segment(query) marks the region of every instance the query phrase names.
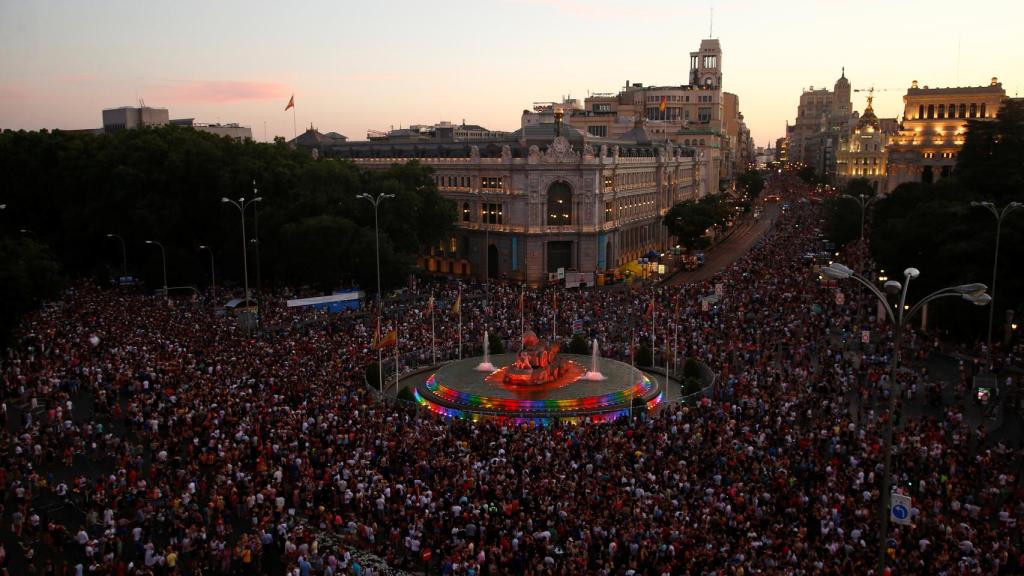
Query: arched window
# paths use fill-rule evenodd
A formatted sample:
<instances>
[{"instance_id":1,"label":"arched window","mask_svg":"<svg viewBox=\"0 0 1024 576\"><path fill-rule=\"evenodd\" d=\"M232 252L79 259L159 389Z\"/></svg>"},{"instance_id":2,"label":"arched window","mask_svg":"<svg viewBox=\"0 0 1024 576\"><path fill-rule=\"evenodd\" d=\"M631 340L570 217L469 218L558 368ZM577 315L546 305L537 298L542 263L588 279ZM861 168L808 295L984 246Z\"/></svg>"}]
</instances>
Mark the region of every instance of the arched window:
<instances>
[{"instance_id":1,"label":"arched window","mask_svg":"<svg viewBox=\"0 0 1024 576\"><path fill-rule=\"evenodd\" d=\"M924 106L922 103L920 106L919 104L919 109L918 118L920 119L924 118Z\"/></svg>"},{"instance_id":2,"label":"arched window","mask_svg":"<svg viewBox=\"0 0 1024 576\"><path fill-rule=\"evenodd\" d=\"M956 116L956 105L952 103L948 105L947 110L947 117L950 118L955 118Z\"/></svg>"},{"instance_id":3,"label":"arched window","mask_svg":"<svg viewBox=\"0 0 1024 576\"><path fill-rule=\"evenodd\" d=\"M971 105L970 103L970 112L969 114L970 118L976 118L977 116L977 105L976 103L972 103Z\"/></svg>"},{"instance_id":4,"label":"arched window","mask_svg":"<svg viewBox=\"0 0 1024 576\"><path fill-rule=\"evenodd\" d=\"M930 104L928 105L927 114L927 118L932 119L934 118L934 113L935 109L934 105Z\"/></svg>"},{"instance_id":5,"label":"arched window","mask_svg":"<svg viewBox=\"0 0 1024 576\"><path fill-rule=\"evenodd\" d=\"M941 103L938 107L937 118L941 119L944 118L945 105Z\"/></svg>"},{"instance_id":6,"label":"arched window","mask_svg":"<svg viewBox=\"0 0 1024 576\"><path fill-rule=\"evenodd\" d=\"M466 222L470 222L470 210L469 203L464 202L462 206L462 221Z\"/></svg>"},{"instance_id":7,"label":"arched window","mask_svg":"<svg viewBox=\"0 0 1024 576\"><path fill-rule=\"evenodd\" d=\"M986 105L987 104L983 103L980 106L980 117L984 118L987 117L986 114Z\"/></svg>"},{"instance_id":8,"label":"arched window","mask_svg":"<svg viewBox=\"0 0 1024 576\"><path fill-rule=\"evenodd\" d=\"M959 107L959 111L958 116L959 118L963 118L967 117L967 109L966 104L960 104Z\"/></svg>"},{"instance_id":9,"label":"arched window","mask_svg":"<svg viewBox=\"0 0 1024 576\"><path fill-rule=\"evenodd\" d=\"M548 188L547 195L547 225L572 225L572 191L568 184L561 182L555 182Z\"/></svg>"}]
</instances>

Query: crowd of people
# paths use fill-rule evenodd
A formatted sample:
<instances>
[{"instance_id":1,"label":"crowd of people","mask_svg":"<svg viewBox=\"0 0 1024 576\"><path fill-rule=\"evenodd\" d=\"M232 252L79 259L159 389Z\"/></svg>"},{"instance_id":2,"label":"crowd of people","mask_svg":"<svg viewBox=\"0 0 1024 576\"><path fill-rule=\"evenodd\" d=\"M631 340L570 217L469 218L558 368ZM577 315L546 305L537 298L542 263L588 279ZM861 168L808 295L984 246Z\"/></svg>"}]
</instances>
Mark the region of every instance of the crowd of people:
<instances>
[{"instance_id":1,"label":"crowd of people","mask_svg":"<svg viewBox=\"0 0 1024 576\"><path fill-rule=\"evenodd\" d=\"M330 315L286 308L279 300L264 304L264 334L251 335L201 302L166 305L160 297L77 284L63 298L26 318L21 339L0 360L5 428L0 438L4 568L8 574L380 574L360 556L369 551L393 567L456 575L513 574L574 574L629 575L872 574L877 560L880 492L889 383L880 367L892 350L881 344L878 362L849 351L837 332L859 333L875 310L870 296L850 288L841 304L801 257L819 243L817 207L802 204L781 215L775 227L738 261L705 283L588 290L526 289L520 311L520 287L429 283L385 303L385 331L396 328L404 363L426 362L436 340L442 359L458 356L459 333L451 308L459 298L465 357L478 352L485 329L514 347L525 320L538 333L567 337L574 322L611 357L626 358L635 342L654 334L658 354L697 358L719 375L715 396L693 405L667 405L646 416L610 424L540 427L448 420L406 404L382 401L364 384L365 367L376 360L373 313ZM913 498L910 525L891 525L887 549L893 574L1016 574L1024 570L1018 522L1023 511L1022 444L991 443L954 402L941 417L899 418L894 443L893 489ZM933 383L916 368L899 373L907 388ZM845 254L849 266L869 266L861 247ZM705 307L700 300L719 284L725 288L719 302Z\"/></svg>"}]
</instances>

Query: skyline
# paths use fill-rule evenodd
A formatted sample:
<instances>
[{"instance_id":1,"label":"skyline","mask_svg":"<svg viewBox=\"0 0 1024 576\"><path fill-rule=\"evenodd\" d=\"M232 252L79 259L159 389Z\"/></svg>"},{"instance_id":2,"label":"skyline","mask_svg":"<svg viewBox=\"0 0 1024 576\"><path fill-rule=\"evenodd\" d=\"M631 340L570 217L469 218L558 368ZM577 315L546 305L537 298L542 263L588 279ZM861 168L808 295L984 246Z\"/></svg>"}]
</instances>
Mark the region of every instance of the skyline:
<instances>
[{"instance_id":1,"label":"skyline","mask_svg":"<svg viewBox=\"0 0 1024 576\"><path fill-rule=\"evenodd\" d=\"M99 128L102 109L138 104L169 109L172 118L193 117L199 122L237 122L251 127L257 141L276 136L293 137L292 113L283 109L294 93L298 133L310 125L361 141L369 130L447 121L478 124L493 130L518 130L521 111L536 101L553 101L569 95L582 99L590 92L617 92L627 81L653 85L686 84L690 53L705 37L716 37L723 43L723 90L739 95L740 107L757 146L772 145L794 119L801 89L831 87L844 67L854 89L876 86L875 110L879 117L900 117L903 97L912 80L931 87L986 85L996 75L1010 97L1024 89L1024 45L1010 41L1023 8L1011 2L995 2L981 10L965 11L956 3L859 3L853 11L829 4L720 1L712 3L653 1L637 5L607 1L545 0L504 0L486 3L451 1L426 4L382 3L369 6L320 2L277 10L234 2L210 4L183 1L164 13L140 12L136 4L106 1L101 7L56 2L4 3L0 14L0 129ZM880 21L879 14L887 14L892 30L861 24ZM863 111L866 94L853 93L853 110Z\"/></svg>"}]
</instances>

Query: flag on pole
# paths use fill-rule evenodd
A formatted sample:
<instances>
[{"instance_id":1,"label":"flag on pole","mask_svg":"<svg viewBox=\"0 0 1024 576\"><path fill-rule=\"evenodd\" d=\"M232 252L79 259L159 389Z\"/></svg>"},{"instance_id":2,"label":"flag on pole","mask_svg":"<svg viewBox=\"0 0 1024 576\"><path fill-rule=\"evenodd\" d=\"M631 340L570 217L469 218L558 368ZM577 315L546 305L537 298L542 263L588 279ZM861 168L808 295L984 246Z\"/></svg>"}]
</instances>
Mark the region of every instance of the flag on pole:
<instances>
[{"instance_id":1,"label":"flag on pole","mask_svg":"<svg viewBox=\"0 0 1024 576\"><path fill-rule=\"evenodd\" d=\"M378 349L380 341L380 333L381 329L379 316L378 316L371 344L372 349Z\"/></svg>"},{"instance_id":2,"label":"flag on pole","mask_svg":"<svg viewBox=\"0 0 1024 576\"><path fill-rule=\"evenodd\" d=\"M294 94L292 94L289 101L284 110L287 111L290 109L294 108L295 104L294 103Z\"/></svg>"},{"instance_id":3,"label":"flag on pole","mask_svg":"<svg viewBox=\"0 0 1024 576\"><path fill-rule=\"evenodd\" d=\"M379 343L377 347L381 349L390 347L397 346L397 330L390 330L387 334Z\"/></svg>"},{"instance_id":4,"label":"flag on pole","mask_svg":"<svg viewBox=\"0 0 1024 576\"><path fill-rule=\"evenodd\" d=\"M459 315L461 310L461 289L460 289L452 308L452 315Z\"/></svg>"},{"instance_id":5,"label":"flag on pole","mask_svg":"<svg viewBox=\"0 0 1024 576\"><path fill-rule=\"evenodd\" d=\"M645 312L645 319L649 319L653 318L655 307L655 302L653 296Z\"/></svg>"},{"instance_id":6,"label":"flag on pole","mask_svg":"<svg viewBox=\"0 0 1024 576\"><path fill-rule=\"evenodd\" d=\"M666 96L662 96L659 105L658 110L659 108L659 112L664 113L666 109L667 105L667 98Z\"/></svg>"},{"instance_id":7,"label":"flag on pole","mask_svg":"<svg viewBox=\"0 0 1024 576\"><path fill-rule=\"evenodd\" d=\"M519 300L518 309L521 315L524 311L525 307L525 299L524 301L525 294L524 290L521 290L521 292Z\"/></svg>"},{"instance_id":8,"label":"flag on pole","mask_svg":"<svg viewBox=\"0 0 1024 576\"><path fill-rule=\"evenodd\" d=\"M428 302L427 315L432 314L434 307L435 302L434 301L434 296L433 291L430 295Z\"/></svg>"}]
</instances>

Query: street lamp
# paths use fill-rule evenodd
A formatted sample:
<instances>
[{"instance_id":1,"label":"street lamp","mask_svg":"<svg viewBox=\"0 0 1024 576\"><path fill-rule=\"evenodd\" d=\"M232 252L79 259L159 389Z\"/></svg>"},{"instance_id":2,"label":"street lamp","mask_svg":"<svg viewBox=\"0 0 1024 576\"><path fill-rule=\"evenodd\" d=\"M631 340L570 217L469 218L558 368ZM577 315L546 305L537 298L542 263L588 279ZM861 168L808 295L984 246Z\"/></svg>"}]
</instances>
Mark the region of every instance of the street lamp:
<instances>
[{"instance_id":1,"label":"street lamp","mask_svg":"<svg viewBox=\"0 0 1024 576\"><path fill-rule=\"evenodd\" d=\"M995 290L1001 229L1002 220L1010 213L1023 206L1020 202L1011 202L1006 205L1000 210L991 202L980 202L972 201L970 206L980 206L986 208L996 217L997 225L994 258L993 265L991 297L994 300L996 294ZM988 365L990 372L992 369L992 331L994 311L994 302L989 311L989 317L987 335L987 343Z\"/></svg>"},{"instance_id":2,"label":"street lamp","mask_svg":"<svg viewBox=\"0 0 1024 576\"><path fill-rule=\"evenodd\" d=\"M120 242L122 249L122 277L127 277L127 268L126 249L126 245L124 239L119 235L111 233L107 233L105 236L108 238L112 238L116 239Z\"/></svg>"},{"instance_id":3,"label":"street lamp","mask_svg":"<svg viewBox=\"0 0 1024 576\"><path fill-rule=\"evenodd\" d=\"M395 198L394 194L381 193L374 197L368 194L364 193L356 196L356 198L367 200L373 205L374 211L375 233L376 259L377 295L377 327L379 328L381 322L382 308L380 269L379 230L379 225L378 210L380 202L386 199ZM378 343L377 349L378 353L378 367L379 391L383 397L382 360L382 349Z\"/></svg>"},{"instance_id":4,"label":"street lamp","mask_svg":"<svg viewBox=\"0 0 1024 576\"><path fill-rule=\"evenodd\" d=\"M876 200L876 197L868 197L864 194L860 194L856 197L849 194L842 194L841 197L855 201L860 206L861 210L860 240L863 242L864 236L864 232L865 214L867 206L868 206Z\"/></svg>"},{"instance_id":5,"label":"street lamp","mask_svg":"<svg viewBox=\"0 0 1024 576\"><path fill-rule=\"evenodd\" d=\"M821 269L822 275L835 280L852 279L866 287L875 296L885 309L889 320L894 330L894 347L890 367L889 409L884 434L884 471L881 495L880 511L878 574L883 574L885 570L888 526L890 510L891 466L893 423L895 419L896 401L900 394L897 378L898 363L903 329L907 321L924 306L935 299L946 297L959 297L978 306L989 304L992 299L985 291L986 285L976 283L960 285L941 289L928 295L912 306L905 304L910 282L921 274L917 268L907 268L904 272L904 280L903 284L895 280L887 280L880 289L868 279L836 261L829 266ZM898 305L894 308L889 302L886 293L899 295Z\"/></svg>"},{"instance_id":6,"label":"street lamp","mask_svg":"<svg viewBox=\"0 0 1024 576\"><path fill-rule=\"evenodd\" d=\"M214 302L216 304L216 295L215 272L214 254L212 248L207 245L201 245L197 248L200 250L208 250L210 257L211 279L211 290Z\"/></svg>"},{"instance_id":7,"label":"street lamp","mask_svg":"<svg viewBox=\"0 0 1024 576\"><path fill-rule=\"evenodd\" d=\"M239 198L237 202L226 197L221 198L222 203L228 203L240 210L243 265L244 287L244 298L246 307L248 307L250 298L248 279L247 256L247 245L245 229L245 218L244 213L247 206L254 203L260 202L262 198L257 196L247 201L244 197Z\"/></svg>"},{"instance_id":8,"label":"street lamp","mask_svg":"<svg viewBox=\"0 0 1024 576\"><path fill-rule=\"evenodd\" d=\"M169 302L169 296L167 280L166 257L165 248L159 241L148 240L144 243L151 245L156 245L161 251L163 274L163 288L165 297Z\"/></svg>"}]
</instances>

